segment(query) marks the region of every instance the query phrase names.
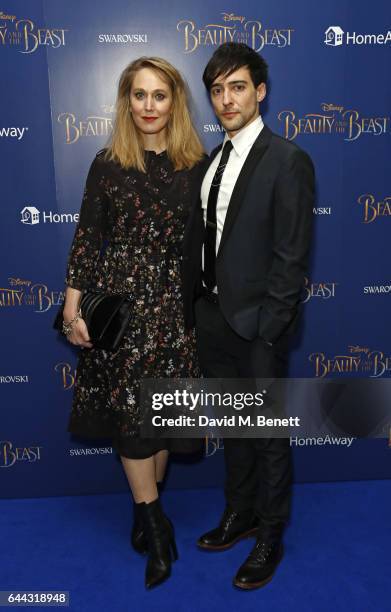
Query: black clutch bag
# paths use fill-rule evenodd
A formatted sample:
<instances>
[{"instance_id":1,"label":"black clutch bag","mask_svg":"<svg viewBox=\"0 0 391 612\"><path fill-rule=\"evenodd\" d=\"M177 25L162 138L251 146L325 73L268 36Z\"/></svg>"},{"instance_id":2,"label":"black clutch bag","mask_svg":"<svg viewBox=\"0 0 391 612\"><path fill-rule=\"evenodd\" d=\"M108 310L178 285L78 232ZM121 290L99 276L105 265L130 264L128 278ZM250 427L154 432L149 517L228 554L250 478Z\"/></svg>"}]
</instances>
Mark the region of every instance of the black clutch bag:
<instances>
[{"instance_id":1,"label":"black clutch bag","mask_svg":"<svg viewBox=\"0 0 391 612\"><path fill-rule=\"evenodd\" d=\"M81 297L80 306L82 317L86 324L90 338L94 348L99 348L111 351L116 351L120 344L130 321L131 315L131 301L129 297L122 295L98 293L90 291L86 291ZM63 305L57 315L54 322L53 327L58 330L62 331L63 327Z\"/></svg>"}]
</instances>

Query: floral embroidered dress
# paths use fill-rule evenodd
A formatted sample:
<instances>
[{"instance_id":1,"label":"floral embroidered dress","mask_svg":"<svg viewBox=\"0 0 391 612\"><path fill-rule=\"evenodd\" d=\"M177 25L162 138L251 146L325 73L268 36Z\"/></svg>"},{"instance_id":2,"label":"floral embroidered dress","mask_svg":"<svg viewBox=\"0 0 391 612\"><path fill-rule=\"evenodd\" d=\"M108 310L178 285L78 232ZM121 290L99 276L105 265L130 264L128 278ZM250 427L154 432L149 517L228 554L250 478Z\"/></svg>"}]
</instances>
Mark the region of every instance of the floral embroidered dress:
<instances>
[{"instance_id":1,"label":"floral embroidered dress","mask_svg":"<svg viewBox=\"0 0 391 612\"><path fill-rule=\"evenodd\" d=\"M145 174L133 169L125 170L117 163L105 160L103 151L98 153L89 170L78 223L70 251L65 282L69 286L80 290L91 289L109 293L129 294L132 299L132 317L124 339L116 353L94 348L80 350L71 414L68 427L70 433L88 437L112 437L114 447L124 456L139 458L150 456L162 448L177 450L189 450L189 440L144 440L139 437L140 410L138 398L141 378L196 377L200 375L195 349L195 336L184 328L181 282L182 245L185 227L198 177L197 166L191 170L175 171L166 153L145 152L147 170Z\"/></svg>"}]
</instances>

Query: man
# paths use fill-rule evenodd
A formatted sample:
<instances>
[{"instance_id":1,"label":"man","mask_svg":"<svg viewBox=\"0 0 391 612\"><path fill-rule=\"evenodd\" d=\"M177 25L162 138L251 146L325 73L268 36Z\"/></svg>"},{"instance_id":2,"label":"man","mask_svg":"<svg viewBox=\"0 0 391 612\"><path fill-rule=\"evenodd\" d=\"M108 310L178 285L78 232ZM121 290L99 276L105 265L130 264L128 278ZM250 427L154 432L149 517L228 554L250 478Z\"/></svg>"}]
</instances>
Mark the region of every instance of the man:
<instances>
[{"instance_id":1,"label":"man","mask_svg":"<svg viewBox=\"0 0 391 612\"><path fill-rule=\"evenodd\" d=\"M264 123L259 112L259 104L266 96L267 66L263 58L245 44L227 43L218 48L205 68L203 79L216 115L227 132L222 145L213 151L201 188L201 207L194 211L185 238L184 272L186 317L190 326L195 320L200 360L204 375L213 378L272 378L285 376L289 341L298 324L300 294L306 272L309 249L314 191L314 170L309 156L295 145L274 134ZM245 536L257 535L254 547L234 578L234 586L245 589L258 588L270 581L283 554L282 539L290 508L292 471L289 439L235 439L229 438L224 440L226 469L226 507L218 527L200 537L198 544L203 549L224 551ZM193 311L190 303L196 298Z\"/></svg>"}]
</instances>

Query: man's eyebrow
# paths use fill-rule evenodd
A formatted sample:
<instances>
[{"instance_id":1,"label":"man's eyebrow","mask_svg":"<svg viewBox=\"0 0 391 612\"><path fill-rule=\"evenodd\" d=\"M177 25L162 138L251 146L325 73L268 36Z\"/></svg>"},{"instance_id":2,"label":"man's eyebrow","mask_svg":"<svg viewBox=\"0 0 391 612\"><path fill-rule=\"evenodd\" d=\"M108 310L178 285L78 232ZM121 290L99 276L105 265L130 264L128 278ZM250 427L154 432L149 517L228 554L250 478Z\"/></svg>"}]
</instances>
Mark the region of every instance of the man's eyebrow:
<instances>
[{"instance_id":1,"label":"man's eyebrow","mask_svg":"<svg viewBox=\"0 0 391 612\"><path fill-rule=\"evenodd\" d=\"M248 81L244 80L237 80L233 81L228 81L227 84L229 85L246 84L247 84ZM218 82L217 83L213 83L211 87L221 86L223 84Z\"/></svg>"}]
</instances>

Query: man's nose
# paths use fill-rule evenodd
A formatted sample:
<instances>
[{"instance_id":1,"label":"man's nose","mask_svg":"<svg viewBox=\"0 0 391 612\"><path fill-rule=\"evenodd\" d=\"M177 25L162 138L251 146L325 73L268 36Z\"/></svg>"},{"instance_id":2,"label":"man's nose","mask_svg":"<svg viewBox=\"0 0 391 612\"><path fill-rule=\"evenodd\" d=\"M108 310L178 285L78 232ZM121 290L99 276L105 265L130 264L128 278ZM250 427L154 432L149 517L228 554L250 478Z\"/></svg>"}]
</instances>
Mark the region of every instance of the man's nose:
<instances>
[{"instance_id":1,"label":"man's nose","mask_svg":"<svg viewBox=\"0 0 391 612\"><path fill-rule=\"evenodd\" d=\"M232 101L230 89L226 88L223 93L223 102L224 106L225 106L229 105Z\"/></svg>"}]
</instances>

